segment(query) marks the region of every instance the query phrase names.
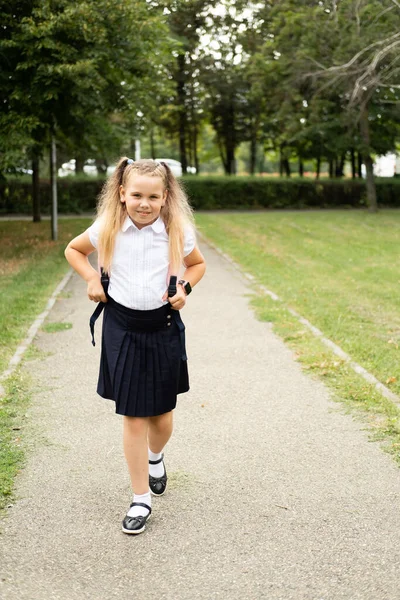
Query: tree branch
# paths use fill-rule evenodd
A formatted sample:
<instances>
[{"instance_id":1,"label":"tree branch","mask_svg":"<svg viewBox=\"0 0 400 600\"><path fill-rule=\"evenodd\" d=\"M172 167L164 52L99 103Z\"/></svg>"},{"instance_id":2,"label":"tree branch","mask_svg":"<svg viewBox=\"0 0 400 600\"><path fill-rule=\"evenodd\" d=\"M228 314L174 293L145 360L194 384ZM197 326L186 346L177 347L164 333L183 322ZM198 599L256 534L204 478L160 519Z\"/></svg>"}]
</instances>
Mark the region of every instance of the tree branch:
<instances>
[{"instance_id":1,"label":"tree branch","mask_svg":"<svg viewBox=\"0 0 400 600\"><path fill-rule=\"evenodd\" d=\"M376 23L384 14L394 9L394 6L389 6L380 13L377 16L372 23L372 25Z\"/></svg>"},{"instance_id":2,"label":"tree branch","mask_svg":"<svg viewBox=\"0 0 400 600\"><path fill-rule=\"evenodd\" d=\"M355 14L357 26L357 31L358 35L360 35L361 23L360 21L359 10L361 2L361 0L357 0L355 8Z\"/></svg>"},{"instance_id":3,"label":"tree branch","mask_svg":"<svg viewBox=\"0 0 400 600\"><path fill-rule=\"evenodd\" d=\"M371 44L357 53L349 62L339 66L335 66L325 69L319 73L317 72L313 74L320 74L330 72L338 71L347 69L353 65L360 57L368 51L377 46L381 45L386 44L392 40L400 37L400 32L395 34L384 40L380 40Z\"/></svg>"}]
</instances>

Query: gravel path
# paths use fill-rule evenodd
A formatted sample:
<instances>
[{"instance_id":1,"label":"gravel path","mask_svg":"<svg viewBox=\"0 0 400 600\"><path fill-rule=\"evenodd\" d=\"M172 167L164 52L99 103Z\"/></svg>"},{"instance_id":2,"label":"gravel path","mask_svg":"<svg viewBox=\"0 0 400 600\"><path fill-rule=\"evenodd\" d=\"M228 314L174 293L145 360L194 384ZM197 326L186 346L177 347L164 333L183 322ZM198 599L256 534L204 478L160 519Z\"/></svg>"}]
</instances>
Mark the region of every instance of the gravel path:
<instances>
[{"instance_id":1,"label":"gravel path","mask_svg":"<svg viewBox=\"0 0 400 600\"><path fill-rule=\"evenodd\" d=\"M114 414L114 403L99 398L95 392L100 347L91 347L88 320L93 306L85 297L85 284L75 275L67 286L70 296L59 299L48 320L73 322L73 329L53 334L39 333L36 344L47 354L25 366L35 376L36 388L29 414L29 438L34 448L17 484L18 499L0 525L0 596L2 600L156 600L248 600L400 600L400 470L376 443L370 443L363 427L331 400L325 386L303 374L288 348L272 333L269 325L257 321L248 305L249 290L235 271L210 249L203 248L209 267L205 278L195 290L182 314L186 323L192 392L179 398L175 417L175 432L165 451L169 485L165 496L153 499L153 515L144 533L136 537L123 535L120 524L130 501L130 487L121 444L122 420ZM100 341L100 324L95 330Z\"/></svg>"}]
</instances>

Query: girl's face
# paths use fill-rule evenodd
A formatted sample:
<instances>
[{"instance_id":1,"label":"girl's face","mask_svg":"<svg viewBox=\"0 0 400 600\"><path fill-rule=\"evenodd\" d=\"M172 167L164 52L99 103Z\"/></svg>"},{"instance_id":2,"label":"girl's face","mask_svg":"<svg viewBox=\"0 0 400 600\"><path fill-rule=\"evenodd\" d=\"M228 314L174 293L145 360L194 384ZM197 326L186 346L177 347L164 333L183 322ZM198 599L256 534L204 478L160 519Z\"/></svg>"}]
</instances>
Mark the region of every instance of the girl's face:
<instances>
[{"instance_id":1,"label":"girl's face","mask_svg":"<svg viewBox=\"0 0 400 600\"><path fill-rule=\"evenodd\" d=\"M163 182L161 178L156 176L140 175L133 172L128 178L127 182L125 187L120 186L120 198L122 203L125 203L128 215L137 227L140 229L155 222L159 216L161 208L165 204L167 196L167 192L164 188Z\"/></svg>"}]
</instances>

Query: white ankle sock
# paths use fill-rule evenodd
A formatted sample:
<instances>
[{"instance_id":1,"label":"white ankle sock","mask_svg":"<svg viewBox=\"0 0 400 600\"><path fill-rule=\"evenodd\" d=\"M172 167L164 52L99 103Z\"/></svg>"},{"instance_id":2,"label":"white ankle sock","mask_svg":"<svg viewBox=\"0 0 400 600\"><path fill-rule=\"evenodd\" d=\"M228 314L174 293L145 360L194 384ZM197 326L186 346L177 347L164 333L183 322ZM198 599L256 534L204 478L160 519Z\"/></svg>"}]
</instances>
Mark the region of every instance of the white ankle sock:
<instances>
[{"instance_id":1,"label":"white ankle sock","mask_svg":"<svg viewBox=\"0 0 400 600\"><path fill-rule=\"evenodd\" d=\"M146 516L149 514L149 510L147 508L140 506L133 506L128 511L127 515L131 517L142 516ZM133 502L141 502L146 504L151 507L151 496L150 489L147 493L140 495L134 494Z\"/></svg>"},{"instance_id":2,"label":"white ankle sock","mask_svg":"<svg viewBox=\"0 0 400 600\"><path fill-rule=\"evenodd\" d=\"M149 473L152 477L156 477L159 478L163 476L165 471L164 468L163 461L162 461L157 464L153 465L149 463ZM162 452L158 453L154 453L149 449L148 451L149 461L153 461L158 460L162 457Z\"/></svg>"}]
</instances>

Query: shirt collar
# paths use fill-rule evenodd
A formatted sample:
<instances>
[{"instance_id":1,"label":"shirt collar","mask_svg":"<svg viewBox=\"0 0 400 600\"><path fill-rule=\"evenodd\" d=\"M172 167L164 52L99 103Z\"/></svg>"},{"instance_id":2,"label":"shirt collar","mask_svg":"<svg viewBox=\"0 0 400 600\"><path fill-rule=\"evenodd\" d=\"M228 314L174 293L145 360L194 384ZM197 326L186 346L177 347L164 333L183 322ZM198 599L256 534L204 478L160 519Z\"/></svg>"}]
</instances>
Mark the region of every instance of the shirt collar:
<instances>
[{"instance_id":1,"label":"shirt collar","mask_svg":"<svg viewBox=\"0 0 400 600\"><path fill-rule=\"evenodd\" d=\"M165 226L164 222L160 216L159 216L157 220L153 223L152 223L151 227L155 233L160 233L164 231L165 230ZM126 232L130 227L132 227L137 230L139 230L138 229L128 216L127 216L121 228L122 232Z\"/></svg>"}]
</instances>

